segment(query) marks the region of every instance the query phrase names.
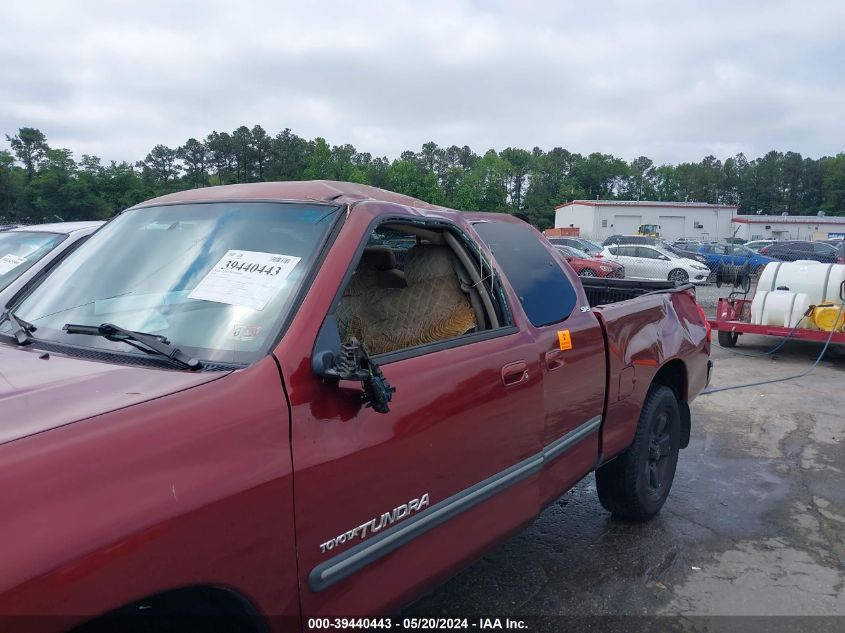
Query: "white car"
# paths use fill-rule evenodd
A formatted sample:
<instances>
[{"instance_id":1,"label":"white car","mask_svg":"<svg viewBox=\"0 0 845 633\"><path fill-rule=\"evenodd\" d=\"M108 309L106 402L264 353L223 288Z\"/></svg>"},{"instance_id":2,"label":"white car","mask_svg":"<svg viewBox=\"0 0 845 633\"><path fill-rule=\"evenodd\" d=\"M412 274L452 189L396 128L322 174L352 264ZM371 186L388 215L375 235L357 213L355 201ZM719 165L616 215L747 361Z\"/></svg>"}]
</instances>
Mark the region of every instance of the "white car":
<instances>
[{"instance_id":1,"label":"white car","mask_svg":"<svg viewBox=\"0 0 845 633\"><path fill-rule=\"evenodd\" d=\"M602 252L602 258L624 265L626 278L633 279L668 280L683 283L701 283L706 282L710 274L709 267L697 261L681 257L659 247L646 245L623 244L606 246Z\"/></svg>"},{"instance_id":2,"label":"white car","mask_svg":"<svg viewBox=\"0 0 845 633\"><path fill-rule=\"evenodd\" d=\"M25 286L39 276L40 272L52 267L101 226L105 222L97 221L87 222L66 222L17 227L9 230L0 231L0 312L5 311L10 300Z\"/></svg>"},{"instance_id":3,"label":"white car","mask_svg":"<svg viewBox=\"0 0 845 633\"><path fill-rule=\"evenodd\" d=\"M742 246L744 246L752 250L759 253L760 249L766 246L776 243L776 240L762 239L764 240L757 240L748 242Z\"/></svg>"}]
</instances>

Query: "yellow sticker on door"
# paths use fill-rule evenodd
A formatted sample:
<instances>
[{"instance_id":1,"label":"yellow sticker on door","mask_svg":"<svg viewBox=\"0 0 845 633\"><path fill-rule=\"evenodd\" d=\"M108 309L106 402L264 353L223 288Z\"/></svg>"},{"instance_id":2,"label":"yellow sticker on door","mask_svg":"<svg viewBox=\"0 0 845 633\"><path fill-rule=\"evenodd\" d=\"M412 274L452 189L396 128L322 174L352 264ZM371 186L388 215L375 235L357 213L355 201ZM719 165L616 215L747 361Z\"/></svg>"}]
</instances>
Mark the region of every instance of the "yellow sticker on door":
<instances>
[{"instance_id":1,"label":"yellow sticker on door","mask_svg":"<svg viewBox=\"0 0 845 633\"><path fill-rule=\"evenodd\" d=\"M572 349L572 344L570 332L569 330L561 330L557 332L558 336L560 350L568 350Z\"/></svg>"}]
</instances>

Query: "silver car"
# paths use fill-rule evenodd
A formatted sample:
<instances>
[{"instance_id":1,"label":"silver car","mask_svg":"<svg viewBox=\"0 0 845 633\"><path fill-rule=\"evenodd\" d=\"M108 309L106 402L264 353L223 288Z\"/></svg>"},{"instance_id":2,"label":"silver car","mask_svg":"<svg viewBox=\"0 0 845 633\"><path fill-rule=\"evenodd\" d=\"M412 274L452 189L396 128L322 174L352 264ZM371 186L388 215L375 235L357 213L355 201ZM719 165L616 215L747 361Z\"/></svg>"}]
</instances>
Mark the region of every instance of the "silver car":
<instances>
[{"instance_id":1,"label":"silver car","mask_svg":"<svg viewBox=\"0 0 845 633\"><path fill-rule=\"evenodd\" d=\"M69 253L104 223L100 221L89 221L85 222L66 222L17 227L0 232L0 311L5 310L11 298L44 270L51 267Z\"/></svg>"}]
</instances>

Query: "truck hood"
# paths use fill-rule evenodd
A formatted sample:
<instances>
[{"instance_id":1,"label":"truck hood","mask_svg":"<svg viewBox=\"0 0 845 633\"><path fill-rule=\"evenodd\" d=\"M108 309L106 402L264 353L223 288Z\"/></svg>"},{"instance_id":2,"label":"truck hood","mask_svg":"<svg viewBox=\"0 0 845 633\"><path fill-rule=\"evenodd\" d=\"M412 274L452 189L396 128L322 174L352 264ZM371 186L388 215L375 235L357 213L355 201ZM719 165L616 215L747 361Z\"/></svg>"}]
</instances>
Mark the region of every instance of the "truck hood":
<instances>
[{"instance_id":1,"label":"truck hood","mask_svg":"<svg viewBox=\"0 0 845 633\"><path fill-rule=\"evenodd\" d=\"M14 347L0 342L0 444L193 387L226 376L227 372L194 372L152 368L98 362L51 353L47 359L41 351Z\"/></svg>"}]
</instances>

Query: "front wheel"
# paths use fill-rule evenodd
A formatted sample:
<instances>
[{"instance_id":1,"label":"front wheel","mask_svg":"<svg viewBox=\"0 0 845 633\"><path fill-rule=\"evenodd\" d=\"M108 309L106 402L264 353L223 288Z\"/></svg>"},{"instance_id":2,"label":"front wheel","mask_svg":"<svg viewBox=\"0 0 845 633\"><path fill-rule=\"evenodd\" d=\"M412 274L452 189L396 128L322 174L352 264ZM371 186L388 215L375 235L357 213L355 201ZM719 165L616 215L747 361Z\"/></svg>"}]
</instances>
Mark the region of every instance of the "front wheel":
<instances>
[{"instance_id":1,"label":"front wheel","mask_svg":"<svg viewBox=\"0 0 845 633\"><path fill-rule=\"evenodd\" d=\"M675 269L670 272L668 276L668 280L680 283L687 283L689 280L689 276L687 272L681 269Z\"/></svg>"},{"instance_id":2,"label":"front wheel","mask_svg":"<svg viewBox=\"0 0 845 633\"><path fill-rule=\"evenodd\" d=\"M626 451L596 471L596 482L599 499L603 507L615 516L628 520L643 521L650 519L659 512L667 498L674 478L680 445L680 411L676 395L669 387L653 385L647 395L639 419L633 442Z\"/></svg>"},{"instance_id":3,"label":"front wheel","mask_svg":"<svg viewBox=\"0 0 845 633\"><path fill-rule=\"evenodd\" d=\"M720 346L723 347L732 348L736 346L738 339L739 333L734 332L719 330L718 333L718 341Z\"/></svg>"},{"instance_id":4,"label":"front wheel","mask_svg":"<svg viewBox=\"0 0 845 633\"><path fill-rule=\"evenodd\" d=\"M579 276L584 277L597 277L596 273L593 270L586 268L580 271Z\"/></svg>"}]
</instances>

